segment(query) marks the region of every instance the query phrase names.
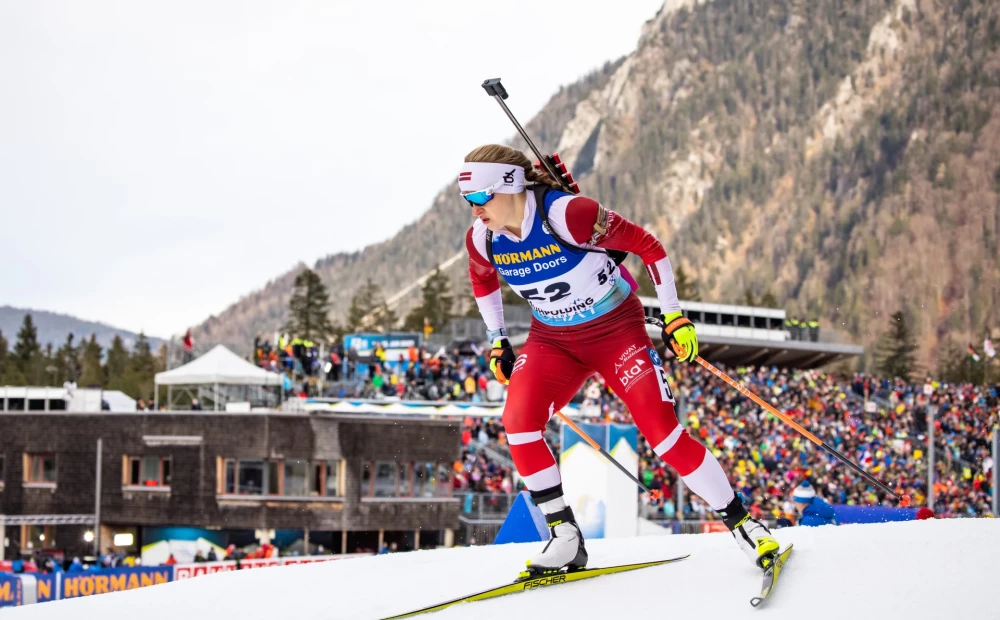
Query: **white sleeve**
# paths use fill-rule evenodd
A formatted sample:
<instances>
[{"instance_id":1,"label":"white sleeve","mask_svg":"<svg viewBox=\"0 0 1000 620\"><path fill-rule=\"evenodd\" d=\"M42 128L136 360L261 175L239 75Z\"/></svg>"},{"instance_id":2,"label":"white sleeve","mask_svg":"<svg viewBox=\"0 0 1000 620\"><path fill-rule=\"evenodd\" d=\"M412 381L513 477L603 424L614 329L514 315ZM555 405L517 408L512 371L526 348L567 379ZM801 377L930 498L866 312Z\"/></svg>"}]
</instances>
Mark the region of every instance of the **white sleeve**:
<instances>
[{"instance_id":1,"label":"white sleeve","mask_svg":"<svg viewBox=\"0 0 1000 620\"><path fill-rule=\"evenodd\" d=\"M645 266L656 291L662 314L667 314L681 311L672 268L669 257L665 257Z\"/></svg>"},{"instance_id":2,"label":"white sleeve","mask_svg":"<svg viewBox=\"0 0 1000 620\"><path fill-rule=\"evenodd\" d=\"M499 286L498 277L493 266L489 263L488 254L486 250L486 237L487 229L478 219L473 226L470 237L471 245L468 249L470 256L470 276L477 305L489 333L505 328L503 309L502 296ZM493 286L498 286L493 291L484 292Z\"/></svg>"}]
</instances>

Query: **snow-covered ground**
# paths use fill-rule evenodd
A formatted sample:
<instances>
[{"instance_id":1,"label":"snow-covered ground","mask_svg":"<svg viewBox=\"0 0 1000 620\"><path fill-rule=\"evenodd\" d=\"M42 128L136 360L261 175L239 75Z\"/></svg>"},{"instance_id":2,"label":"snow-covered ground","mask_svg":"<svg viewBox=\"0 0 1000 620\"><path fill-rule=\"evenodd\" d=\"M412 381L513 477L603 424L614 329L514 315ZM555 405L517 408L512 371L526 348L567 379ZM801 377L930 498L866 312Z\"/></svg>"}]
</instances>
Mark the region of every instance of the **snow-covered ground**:
<instances>
[{"instance_id":1,"label":"snow-covered ground","mask_svg":"<svg viewBox=\"0 0 1000 620\"><path fill-rule=\"evenodd\" d=\"M997 580L1000 575L1000 519L969 519L780 530L777 537L796 546L777 590L762 609L753 609L748 603L759 587L760 577L727 534L658 536L588 542L592 567L659 559L689 553L693 556L679 563L526 592L488 601L466 604L426 616L430 618L499 618L518 620L537 618L677 618L858 619L998 617ZM317 564L218 574L126 592L40 604L5 611L3 616L16 620L54 620L127 617L138 620L202 618L281 619L381 618L511 581L538 545L504 545L408 553Z\"/></svg>"}]
</instances>

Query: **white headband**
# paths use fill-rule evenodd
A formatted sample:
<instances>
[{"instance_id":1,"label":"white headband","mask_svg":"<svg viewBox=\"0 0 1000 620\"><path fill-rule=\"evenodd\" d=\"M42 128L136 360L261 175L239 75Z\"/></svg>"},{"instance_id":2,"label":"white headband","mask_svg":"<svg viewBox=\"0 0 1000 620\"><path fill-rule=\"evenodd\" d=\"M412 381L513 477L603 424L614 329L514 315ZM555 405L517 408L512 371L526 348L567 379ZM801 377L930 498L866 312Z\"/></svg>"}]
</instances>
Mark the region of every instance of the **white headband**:
<instances>
[{"instance_id":1,"label":"white headband","mask_svg":"<svg viewBox=\"0 0 1000 620\"><path fill-rule=\"evenodd\" d=\"M521 166L487 162L465 162L459 177L460 192L465 193L479 191L490 187L501 179L505 182L498 189L494 189L495 193L508 194L516 194L522 192L525 186L525 171Z\"/></svg>"}]
</instances>

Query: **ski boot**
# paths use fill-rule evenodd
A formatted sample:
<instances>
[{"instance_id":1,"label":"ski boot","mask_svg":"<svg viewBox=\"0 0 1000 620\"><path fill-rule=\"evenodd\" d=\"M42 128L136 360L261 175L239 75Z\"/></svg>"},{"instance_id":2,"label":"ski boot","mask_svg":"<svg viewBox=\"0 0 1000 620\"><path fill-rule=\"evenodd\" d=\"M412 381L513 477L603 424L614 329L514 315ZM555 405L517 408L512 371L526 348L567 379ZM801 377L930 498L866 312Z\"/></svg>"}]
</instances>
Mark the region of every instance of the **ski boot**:
<instances>
[{"instance_id":1,"label":"ski boot","mask_svg":"<svg viewBox=\"0 0 1000 620\"><path fill-rule=\"evenodd\" d=\"M765 570L770 567L778 556L780 546L763 523L751 517L737 495L724 509L718 511L724 522L730 530L740 547L757 567Z\"/></svg>"},{"instance_id":2,"label":"ski boot","mask_svg":"<svg viewBox=\"0 0 1000 620\"><path fill-rule=\"evenodd\" d=\"M546 521L552 536L540 554L527 561L527 569L519 574L518 580L532 579L541 576L570 572L584 568L588 560L588 555L584 545L584 540L571 508L566 506L562 497L562 489L560 485L555 488L540 492L532 492L533 499L546 515Z\"/></svg>"}]
</instances>

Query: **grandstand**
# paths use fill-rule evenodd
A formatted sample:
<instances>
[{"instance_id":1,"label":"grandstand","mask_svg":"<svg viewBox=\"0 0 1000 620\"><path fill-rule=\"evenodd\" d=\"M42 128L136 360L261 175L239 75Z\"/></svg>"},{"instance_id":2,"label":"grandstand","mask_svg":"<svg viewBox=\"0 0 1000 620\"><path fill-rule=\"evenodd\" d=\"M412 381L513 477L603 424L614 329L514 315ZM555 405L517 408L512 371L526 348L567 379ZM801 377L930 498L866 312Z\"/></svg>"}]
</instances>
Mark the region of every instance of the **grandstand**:
<instances>
[{"instance_id":1,"label":"grandstand","mask_svg":"<svg viewBox=\"0 0 1000 620\"><path fill-rule=\"evenodd\" d=\"M750 306L681 301L681 307L686 317L696 324L699 341L699 353L706 360L731 366L750 365L805 369L817 368L836 362L859 357L865 352L862 346L844 342L846 337L838 330L820 329L817 341L793 340L792 334L785 326L787 315L785 310ZM530 322L530 312L523 308L504 309L513 346L518 347L526 341ZM661 314L657 298L640 297L647 317L659 318ZM660 343L660 330L654 326L648 326L647 330L654 343ZM463 332L468 338L473 333Z\"/></svg>"}]
</instances>

